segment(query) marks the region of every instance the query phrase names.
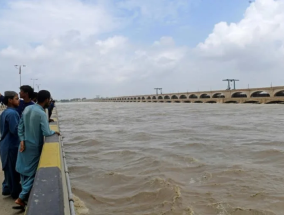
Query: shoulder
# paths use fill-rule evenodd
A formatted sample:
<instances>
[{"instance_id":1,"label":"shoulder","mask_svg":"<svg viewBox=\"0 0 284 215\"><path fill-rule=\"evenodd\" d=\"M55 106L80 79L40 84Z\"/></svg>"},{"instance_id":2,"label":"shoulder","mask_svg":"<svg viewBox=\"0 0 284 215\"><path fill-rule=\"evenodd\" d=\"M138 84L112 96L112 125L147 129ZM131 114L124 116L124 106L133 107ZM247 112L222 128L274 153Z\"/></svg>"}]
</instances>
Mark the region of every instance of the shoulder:
<instances>
[{"instance_id":1,"label":"shoulder","mask_svg":"<svg viewBox=\"0 0 284 215\"><path fill-rule=\"evenodd\" d=\"M33 105L30 105L26 107L25 110L26 111L27 110L28 111L34 109Z\"/></svg>"},{"instance_id":2,"label":"shoulder","mask_svg":"<svg viewBox=\"0 0 284 215\"><path fill-rule=\"evenodd\" d=\"M29 108L34 110L36 112L41 115L46 115L46 114L43 108L38 105L39 104L33 104L35 105L30 105Z\"/></svg>"},{"instance_id":3,"label":"shoulder","mask_svg":"<svg viewBox=\"0 0 284 215\"><path fill-rule=\"evenodd\" d=\"M7 117L19 117L19 113L15 110L17 109L12 109L10 108L5 110Z\"/></svg>"},{"instance_id":4,"label":"shoulder","mask_svg":"<svg viewBox=\"0 0 284 215\"><path fill-rule=\"evenodd\" d=\"M32 105L25 107L23 113L23 115L28 114L30 112L34 111L34 107L33 106L35 105Z\"/></svg>"}]
</instances>

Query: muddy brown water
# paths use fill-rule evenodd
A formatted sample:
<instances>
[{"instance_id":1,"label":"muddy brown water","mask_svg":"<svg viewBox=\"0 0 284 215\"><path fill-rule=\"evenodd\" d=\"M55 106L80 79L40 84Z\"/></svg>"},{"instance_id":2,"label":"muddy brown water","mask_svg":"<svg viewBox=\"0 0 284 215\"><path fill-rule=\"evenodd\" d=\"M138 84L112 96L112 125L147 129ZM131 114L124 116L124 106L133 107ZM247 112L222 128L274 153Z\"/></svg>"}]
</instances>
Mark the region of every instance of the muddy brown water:
<instances>
[{"instance_id":1,"label":"muddy brown water","mask_svg":"<svg viewBox=\"0 0 284 215\"><path fill-rule=\"evenodd\" d=\"M64 138L65 149L74 193L82 199L90 210L90 214L99 215L156 215L184 215L188 214L201 215L284 215L284 209L284 105L206 104L163 104L141 103L62 103L57 105L61 131Z\"/></svg>"}]
</instances>

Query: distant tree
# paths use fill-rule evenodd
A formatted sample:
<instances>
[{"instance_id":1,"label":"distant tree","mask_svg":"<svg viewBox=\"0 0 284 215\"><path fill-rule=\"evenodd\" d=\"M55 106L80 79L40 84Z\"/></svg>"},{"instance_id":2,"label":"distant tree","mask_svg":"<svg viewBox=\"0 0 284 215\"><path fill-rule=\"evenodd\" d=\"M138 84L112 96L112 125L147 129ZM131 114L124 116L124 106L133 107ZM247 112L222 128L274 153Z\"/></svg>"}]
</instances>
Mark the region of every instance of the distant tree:
<instances>
[{"instance_id":1,"label":"distant tree","mask_svg":"<svg viewBox=\"0 0 284 215\"><path fill-rule=\"evenodd\" d=\"M66 99L62 99L59 101L64 102L70 102L70 100Z\"/></svg>"}]
</instances>

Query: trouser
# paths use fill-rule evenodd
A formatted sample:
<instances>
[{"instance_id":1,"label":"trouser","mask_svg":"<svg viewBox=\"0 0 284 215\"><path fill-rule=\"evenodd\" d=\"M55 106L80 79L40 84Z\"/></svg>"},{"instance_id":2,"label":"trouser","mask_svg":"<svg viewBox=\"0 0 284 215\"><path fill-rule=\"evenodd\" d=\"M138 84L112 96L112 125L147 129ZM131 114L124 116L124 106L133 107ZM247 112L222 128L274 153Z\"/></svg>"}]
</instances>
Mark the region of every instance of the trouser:
<instances>
[{"instance_id":1,"label":"trouser","mask_svg":"<svg viewBox=\"0 0 284 215\"><path fill-rule=\"evenodd\" d=\"M20 199L24 201L27 201L31 190L32 188L35 177L35 175L33 176L26 176L21 174L20 176L21 180L22 190L19 196Z\"/></svg>"},{"instance_id":2,"label":"trouser","mask_svg":"<svg viewBox=\"0 0 284 215\"><path fill-rule=\"evenodd\" d=\"M53 108L49 108L48 110L49 120L51 116L53 111Z\"/></svg>"},{"instance_id":3,"label":"trouser","mask_svg":"<svg viewBox=\"0 0 284 215\"><path fill-rule=\"evenodd\" d=\"M2 184L2 191L4 194L4 190L7 194L9 192L12 198L16 199L17 198L18 198L20 191L21 193L20 175L15 169L16 163L14 158L9 158L4 169L4 176L5 178L3 183Z\"/></svg>"},{"instance_id":4,"label":"trouser","mask_svg":"<svg viewBox=\"0 0 284 215\"><path fill-rule=\"evenodd\" d=\"M2 183L2 194L5 195L10 195L10 191L6 180L5 177Z\"/></svg>"}]
</instances>

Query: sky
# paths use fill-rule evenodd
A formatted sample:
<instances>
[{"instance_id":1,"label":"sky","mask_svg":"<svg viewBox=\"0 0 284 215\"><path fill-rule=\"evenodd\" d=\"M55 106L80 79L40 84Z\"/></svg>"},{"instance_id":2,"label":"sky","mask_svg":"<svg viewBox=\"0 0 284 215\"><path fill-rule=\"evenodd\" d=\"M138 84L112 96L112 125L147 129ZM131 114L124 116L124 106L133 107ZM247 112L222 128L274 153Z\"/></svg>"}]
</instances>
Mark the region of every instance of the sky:
<instances>
[{"instance_id":1,"label":"sky","mask_svg":"<svg viewBox=\"0 0 284 215\"><path fill-rule=\"evenodd\" d=\"M120 96L154 94L154 87L163 88L163 93L187 92L227 89L227 83L221 80L229 78L241 80L235 84L237 88L279 86L284 86L284 0L256 0L251 3L247 0L86 0L0 0L0 93L9 90L19 91L20 79L19 72L13 65L26 65L21 72L22 84L34 85L31 79L35 79L34 84L35 90L42 89L49 90L55 99L87 98Z\"/></svg>"}]
</instances>

